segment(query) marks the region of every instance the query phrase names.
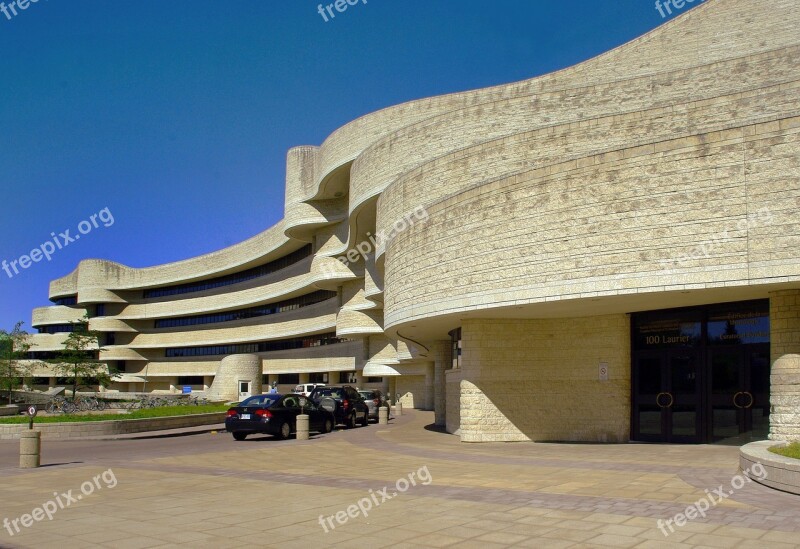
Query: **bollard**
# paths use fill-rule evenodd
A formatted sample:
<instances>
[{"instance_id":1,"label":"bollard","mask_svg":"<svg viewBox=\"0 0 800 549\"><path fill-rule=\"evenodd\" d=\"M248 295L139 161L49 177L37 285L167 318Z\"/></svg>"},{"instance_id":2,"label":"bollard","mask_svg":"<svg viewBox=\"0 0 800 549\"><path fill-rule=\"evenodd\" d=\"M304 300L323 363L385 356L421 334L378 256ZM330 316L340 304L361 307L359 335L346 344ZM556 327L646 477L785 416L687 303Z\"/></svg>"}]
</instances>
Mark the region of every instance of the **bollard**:
<instances>
[{"instance_id":1,"label":"bollard","mask_svg":"<svg viewBox=\"0 0 800 549\"><path fill-rule=\"evenodd\" d=\"M379 422L377 422L381 425L388 425L388 420L389 410L386 406L381 406L379 409Z\"/></svg>"},{"instance_id":2,"label":"bollard","mask_svg":"<svg viewBox=\"0 0 800 549\"><path fill-rule=\"evenodd\" d=\"M395 409L395 415L398 416L402 416L402 404L399 400L396 404Z\"/></svg>"},{"instance_id":3,"label":"bollard","mask_svg":"<svg viewBox=\"0 0 800 549\"><path fill-rule=\"evenodd\" d=\"M41 431L26 430L21 432L20 437L20 468L36 468L40 466L40 447Z\"/></svg>"},{"instance_id":4,"label":"bollard","mask_svg":"<svg viewBox=\"0 0 800 549\"><path fill-rule=\"evenodd\" d=\"M296 427L296 440L309 440L309 416L306 414L302 414L297 416Z\"/></svg>"}]
</instances>

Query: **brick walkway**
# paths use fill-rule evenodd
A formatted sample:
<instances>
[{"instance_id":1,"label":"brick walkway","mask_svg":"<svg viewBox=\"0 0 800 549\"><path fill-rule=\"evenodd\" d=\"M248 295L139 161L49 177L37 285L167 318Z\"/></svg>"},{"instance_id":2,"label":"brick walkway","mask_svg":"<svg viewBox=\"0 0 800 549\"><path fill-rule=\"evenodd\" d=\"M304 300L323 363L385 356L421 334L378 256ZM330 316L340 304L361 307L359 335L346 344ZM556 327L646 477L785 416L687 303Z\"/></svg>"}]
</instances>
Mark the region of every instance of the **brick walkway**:
<instances>
[{"instance_id":1,"label":"brick walkway","mask_svg":"<svg viewBox=\"0 0 800 549\"><path fill-rule=\"evenodd\" d=\"M13 536L0 529L0 547L240 547L244 544L292 548L328 546L355 547L706 547L800 548L800 498L748 483L736 491L730 486L738 465L738 448L717 446L546 444L461 444L456 437L426 428L433 420L431 413L415 412L396 419L392 425L337 432L307 441L272 441L265 438L236 443L227 435L194 435L202 450L159 452L152 458L133 451L123 458L102 458L26 471L2 467L3 518L15 519L54 497L53 492L80 494L81 484L111 467L118 482L114 488L104 487ZM720 486L731 495L665 538L656 521L670 519ZM366 517L351 506L359 501L372 507ZM415 485L403 481L413 472Z\"/></svg>"}]
</instances>

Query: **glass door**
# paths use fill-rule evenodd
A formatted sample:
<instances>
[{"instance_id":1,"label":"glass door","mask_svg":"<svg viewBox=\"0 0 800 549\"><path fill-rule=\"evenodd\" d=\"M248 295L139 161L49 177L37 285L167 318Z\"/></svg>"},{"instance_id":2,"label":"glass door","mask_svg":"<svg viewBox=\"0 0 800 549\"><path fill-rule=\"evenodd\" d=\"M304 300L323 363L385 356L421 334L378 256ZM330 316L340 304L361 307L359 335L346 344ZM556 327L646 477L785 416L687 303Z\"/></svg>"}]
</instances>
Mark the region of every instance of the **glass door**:
<instances>
[{"instance_id":1,"label":"glass door","mask_svg":"<svg viewBox=\"0 0 800 549\"><path fill-rule=\"evenodd\" d=\"M669 351L638 353L634 361L633 438L637 440L660 442L699 442L701 438L701 372L699 354L693 350L671 350Z\"/></svg>"},{"instance_id":2,"label":"glass door","mask_svg":"<svg viewBox=\"0 0 800 549\"><path fill-rule=\"evenodd\" d=\"M728 348L712 349L709 354L710 374L711 439L715 442L725 440L738 444L753 440L762 440L766 438L769 430L769 386L770 366L768 345L747 345Z\"/></svg>"}]
</instances>

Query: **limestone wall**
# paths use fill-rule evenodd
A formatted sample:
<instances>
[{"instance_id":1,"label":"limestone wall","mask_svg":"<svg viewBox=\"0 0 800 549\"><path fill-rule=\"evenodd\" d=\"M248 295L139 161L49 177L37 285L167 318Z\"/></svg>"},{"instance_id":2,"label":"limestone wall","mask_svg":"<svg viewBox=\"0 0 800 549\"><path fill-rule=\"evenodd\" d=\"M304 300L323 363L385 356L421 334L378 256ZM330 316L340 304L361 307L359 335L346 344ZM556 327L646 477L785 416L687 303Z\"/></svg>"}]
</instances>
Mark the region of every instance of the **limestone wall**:
<instances>
[{"instance_id":1,"label":"limestone wall","mask_svg":"<svg viewBox=\"0 0 800 549\"><path fill-rule=\"evenodd\" d=\"M630 406L630 324L627 315L609 315L594 317L532 320L496 319L467 320L462 326L463 360L460 405L461 440L465 442L547 440L607 442L623 442L629 440ZM608 363L609 381L599 381L599 365Z\"/></svg>"}]
</instances>

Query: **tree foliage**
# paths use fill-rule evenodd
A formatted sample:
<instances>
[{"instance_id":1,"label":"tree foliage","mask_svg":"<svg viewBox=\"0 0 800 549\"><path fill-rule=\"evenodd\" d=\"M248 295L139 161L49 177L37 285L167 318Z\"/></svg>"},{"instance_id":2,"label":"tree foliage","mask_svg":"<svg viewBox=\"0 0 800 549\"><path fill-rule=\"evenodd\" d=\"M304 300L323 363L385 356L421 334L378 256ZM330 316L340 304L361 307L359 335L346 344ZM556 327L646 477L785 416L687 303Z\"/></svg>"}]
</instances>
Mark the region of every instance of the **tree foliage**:
<instances>
[{"instance_id":1,"label":"tree foliage","mask_svg":"<svg viewBox=\"0 0 800 549\"><path fill-rule=\"evenodd\" d=\"M69 379L72 386L73 398L75 397L79 389L90 385L108 385L117 376L116 372L109 370L106 363L100 362L97 357L102 349L99 344L100 338L100 332L88 330L88 318L84 317L82 321L72 323L76 326L63 343L63 349L58 353L58 357L52 367L59 376Z\"/></svg>"},{"instance_id":2,"label":"tree foliage","mask_svg":"<svg viewBox=\"0 0 800 549\"><path fill-rule=\"evenodd\" d=\"M11 403L14 389L23 383L25 377L29 377L31 370L31 363L26 360L28 351L33 345L30 340L30 334L21 328L24 322L20 321L16 323L11 331L0 330L0 387L7 392L8 402Z\"/></svg>"}]
</instances>

